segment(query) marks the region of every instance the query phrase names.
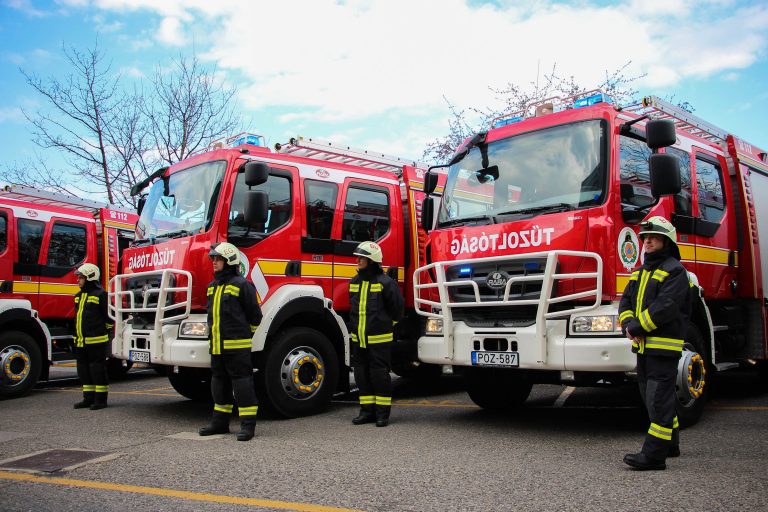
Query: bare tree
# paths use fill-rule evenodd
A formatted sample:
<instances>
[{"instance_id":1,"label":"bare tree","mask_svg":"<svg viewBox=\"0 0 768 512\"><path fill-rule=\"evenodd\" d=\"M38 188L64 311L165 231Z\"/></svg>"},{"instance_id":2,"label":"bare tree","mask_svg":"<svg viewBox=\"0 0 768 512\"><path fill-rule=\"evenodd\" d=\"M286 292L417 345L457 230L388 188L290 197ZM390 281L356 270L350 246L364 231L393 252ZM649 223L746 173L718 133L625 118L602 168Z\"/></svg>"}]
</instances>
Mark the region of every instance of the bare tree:
<instances>
[{"instance_id":1,"label":"bare tree","mask_svg":"<svg viewBox=\"0 0 768 512\"><path fill-rule=\"evenodd\" d=\"M56 149L62 151L78 176L91 184L104 189L110 202L116 199L112 186L123 170L111 166L109 140L110 124L119 113L122 100L118 87L120 77L111 74L110 65L103 62L103 55L96 44L93 48L82 52L73 47L63 47L63 53L72 69L63 80L52 77L44 80L21 70L28 84L46 100L49 110L33 113L23 112L33 126L33 141L42 149Z\"/></svg>"},{"instance_id":2,"label":"bare tree","mask_svg":"<svg viewBox=\"0 0 768 512\"><path fill-rule=\"evenodd\" d=\"M172 164L182 160L198 149L206 147L213 141L232 134L241 121L235 110L234 98L237 91L235 87L225 87L216 77L216 68L206 69L199 61L194 53L190 59L180 56L172 61L172 72L166 73L158 66L153 79L151 99L145 102L144 113L149 121L153 146L165 163Z\"/></svg>"},{"instance_id":3,"label":"bare tree","mask_svg":"<svg viewBox=\"0 0 768 512\"><path fill-rule=\"evenodd\" d=\"M556 64L552 69L524 87L510 82L500 89L489 88L501 103L502 107L472 107L468 109L473 118L479 120L473 125L467 118L467 110L460 110L444 97L450 111L448 134L428 144L423 154L423 160L441 163L447 161L461 142L474 133L489 128L493 120L501 116L522 115L535 103L554 97L569 97L587 92L591 90L577 82L574 76L563 77L558 74ZM604 80L593 89L599 89L611 96L616 103L625 105L634 102L638 92L631 87L632 83L644 75L630 77L625 74L631 61L610 73L606 71Z\"/></svg>"}]
</instances>

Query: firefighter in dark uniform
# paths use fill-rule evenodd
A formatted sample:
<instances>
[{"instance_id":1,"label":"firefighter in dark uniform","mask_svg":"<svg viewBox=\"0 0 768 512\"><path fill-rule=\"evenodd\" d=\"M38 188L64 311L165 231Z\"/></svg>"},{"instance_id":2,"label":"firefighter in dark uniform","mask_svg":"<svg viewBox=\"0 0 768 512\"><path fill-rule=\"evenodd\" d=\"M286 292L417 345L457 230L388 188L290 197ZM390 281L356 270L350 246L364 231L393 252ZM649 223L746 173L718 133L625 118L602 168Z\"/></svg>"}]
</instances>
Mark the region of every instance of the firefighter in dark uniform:
<instances>
[{"instance_id":1,"label":"firefighter in dark uniform","mask_svg":"<svg viewBox=\"0 0 768 512\"><path fill-rule=\"evenodd\" d=\"M252 338L263 316L258 302L254 285L239 275L240 261L240 251L230 243L213 244L209 253L214 269L214 279L207 288L207 304L212 377L211 386L214 409L210 424L198 430L201 436L228 433L230 418L233 408L233 391L241 422L241 428L237 435L237 441L248 441L254 437L255 426L258 404L254 389L252 360L251 356Z\"/></svg>"},{"instance_id":2,"label":"firefighter in dark uniform","mask_svg":"<svg viewBox=\"0 0 768 512\"><path fill-rule=\"evenodd\" d=\"M662 217L656 216L642 223L639 235L643 242L645 255L642 267L633 273L620 301L619 316L623 331L632 343L632 351L637 354L637 375L640 391L648 412L650 424L641 452L625 455L624 462L637 470L662 470L666 468L665 458L680 456L678 426L676 411L676 383L679 359L681 355L691 310L691 286L688 274L680 262L680 253L676 241L676 230L669 221Z\"/></svg>"},{"instance_id":3,"label":"firefighter in dark uniform","mask_svg":"<svg viewBox=\"0 0 768 512\"><path fill-rule=\"evenodd\" d=\"M360 414L351 421L356 425L375 422L377 427L388 426L392 400L390 371L391 365L391 347L393 340L393 325L403 316L403 298L397 283L384 274L381 265L383 255L380 246L374 242L362 242L355 250L353 254L358 256L358 274L350 282L349 289L351 309L349 331L351 335L352 361L355 379L359 390Z\"/></svg>"},{"instance_id":4,"label":"firefighter in dark uniform","mask_svg":"<svg viewBox=\"0 0 768 512\"><path fill-rule=\"evenodd\" d=\"M110 355L109 330L113 325L108 316L108 295L99 282L100 270L95 264L85 263L75 271L80 289L74 296L75 310L75 352L78 377L82 383L83 400L73 405L75 409L86 408L97 410L107 408L108 387L107 360Z\"/></svg>"}]
</instances>

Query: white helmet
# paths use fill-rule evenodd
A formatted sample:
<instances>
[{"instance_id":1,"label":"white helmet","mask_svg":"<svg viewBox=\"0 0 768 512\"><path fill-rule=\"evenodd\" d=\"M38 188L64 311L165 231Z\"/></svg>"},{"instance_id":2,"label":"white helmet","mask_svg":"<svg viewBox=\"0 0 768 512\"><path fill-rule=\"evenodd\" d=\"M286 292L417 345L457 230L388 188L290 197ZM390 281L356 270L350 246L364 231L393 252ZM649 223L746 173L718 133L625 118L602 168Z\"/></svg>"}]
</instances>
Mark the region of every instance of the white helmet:
<instances>
[{"instance_id":1,"label":"white helmet","mask_svg":"<svg viewBox=\"0 0 768 512\"><path fill-rule=\"evenodd\" d=\"M373 261L377 263L381 263L383 259L383 254L381 248L377 243L370 241L366 241L359 244L353 253L354 255L359 256L366 257Z\"/></svg>"},{"instance_id":2,"label":"white helmet","mask_svg":"<svg viewBox=\"0 0 768 512\"><path fill-rule=\"evenodd\" d=\"M225 259L227 265L236 266L240 266L240 252L232 243L222 242L224 243L213 244L209 252L209 257L212 258L216 256L219 256Z\"/></svg>"},{"instance_id":3,"label":"white helmet","mask_svg":"<svg viewBox=\"0 0 768 512\"><path fill-rule=\"evenodd\" d=\"M673 224L668 220L661 216L654 216L645 221L640 223L640 228L638 235L642 241L644 235L655 234L668 238L671 242L671 250L674 257L679 260L681 259L679 248L677 244L676 230Z\"/></svg>"},{"instance_id":4,"label":"white helmet","mask_svg":"<svg viewBox=\"0 0 768 512\"><path fill-rule=\"evenodd\" d=\"M99 268L95 264L89 263L85 263L75 270L75 275L79 277L82 276L88 281L98 281L100 277L100 272Z\"/></svg>"}]
</instances>

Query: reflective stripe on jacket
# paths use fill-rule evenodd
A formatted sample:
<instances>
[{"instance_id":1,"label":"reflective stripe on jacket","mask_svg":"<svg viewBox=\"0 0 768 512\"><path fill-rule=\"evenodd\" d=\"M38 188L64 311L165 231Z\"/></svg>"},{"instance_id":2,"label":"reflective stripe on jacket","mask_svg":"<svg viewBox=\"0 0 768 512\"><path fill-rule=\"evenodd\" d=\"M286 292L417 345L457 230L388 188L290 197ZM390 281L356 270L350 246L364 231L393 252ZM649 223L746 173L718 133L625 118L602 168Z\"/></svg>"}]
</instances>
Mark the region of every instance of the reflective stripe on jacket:
<instances>
[{"instance_id":1,"label":"reflective stripe on jacket","mask_svg":"<svg viewBox=\"0 0 768 512\"><path fill-rule=\"evenodd\" d=\"M393 341L393 327L395 322L402 318L403 310L403 299L397 283L382 273L371 276L369 281L365 279L359 274L352 279L349 284L350 306L350 315L349 330L352 342L359 343L361 348L365 348L369 344L385 343Z\"/></svg>"},{"instance_id":2,"label":"reflective stripe on jacket","mask_svg":"<svg viewBox=\"0 0 768 512\"><path fill-rule=\"evenodd\" d=\"M101 343L110 342L108 330L113 325L108 316L108 297L106 291L100 286L92 282L88 282L85 287L76 293L74 297L75 309L75 346L80 347Z\"/></svg>"},{"instance_id":3,"label":"reflective stripe on jacket","mask_svg":"<svg viewBox=\"0 0 768 512\"><path fill-rule=\"evenodd\" d=\"M210 283L207 289L207 300L209 335L209 350L211 354L217 355L227 351L244 350L250 351L254 334L262 318L262 313L256 297L255 286L235 272L226 272Z\"/></svg>"},{"instance_id":4,"label":"reflective stripe on jacket","mask_svg":"<svg viewBox=\"0 0 768 512\"><path fill-rule=\"evenodd\" d=\"M678 357L682 350L691 310L691 283L687 272L677 259L670 257L654 267L645 265L633 273L620 301L619 310L619 319L623 332L636 336L644 337L644 341L632 343L632 351L641 354Z\"/></svg>"}]
</instances>

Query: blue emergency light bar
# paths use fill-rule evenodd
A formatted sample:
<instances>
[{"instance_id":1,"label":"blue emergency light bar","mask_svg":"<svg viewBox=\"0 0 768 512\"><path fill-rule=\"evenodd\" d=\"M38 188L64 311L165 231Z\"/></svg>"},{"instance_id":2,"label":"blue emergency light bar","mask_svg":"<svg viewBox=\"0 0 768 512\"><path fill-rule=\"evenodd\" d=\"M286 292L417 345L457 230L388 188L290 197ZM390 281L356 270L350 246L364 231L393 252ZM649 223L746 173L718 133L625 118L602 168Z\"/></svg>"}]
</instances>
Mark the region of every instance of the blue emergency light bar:
<instances>
[{"instance_id":1,"label":"blue emergency light bar","mask_svg":"<svg viewBox=\"0 0 768 512\"><path fill-rule=\"evenodd\" d=\"M266 147L266 145L264 137L260 135L250 134L243 134L231 140L230 145L231 147L235 147L241 145L251 145L261 147Z\"/></svg>"},{"instance_id":2,"label":"blue emergency light bar","mask_svg":"<svg viewBox=\"0 0 768 512\"><path fill-rule=\"evenodd\" d=\"M460 267L458 273L459 277L466 277L471 276L472 271L472 267Z\"/></svg>"},{"instance_id":3,"label":"blue emergency light bar","mask_svg":"<svg viewBox=\"0 0 768 512\"><path fill-rule=\"evenodd\" d=\"M524 120L524 118L520 116L511 117L500 119L493 123L492 128L497 128L511 124L519 122Z\"/></svg>"},{"instance_id":4,"label":"blue emergency light bar","mask_svg":"<svg viewBox=\"0 0 768 512\"><path fill-rule=\"evenodd\" d=\"M576 100L573 105L573 108L580 108L589 106L597 104L602 102L613 103L612 97L602 93L598 93L591 96L589 96Z\"/></svg>"}]
</instances>

